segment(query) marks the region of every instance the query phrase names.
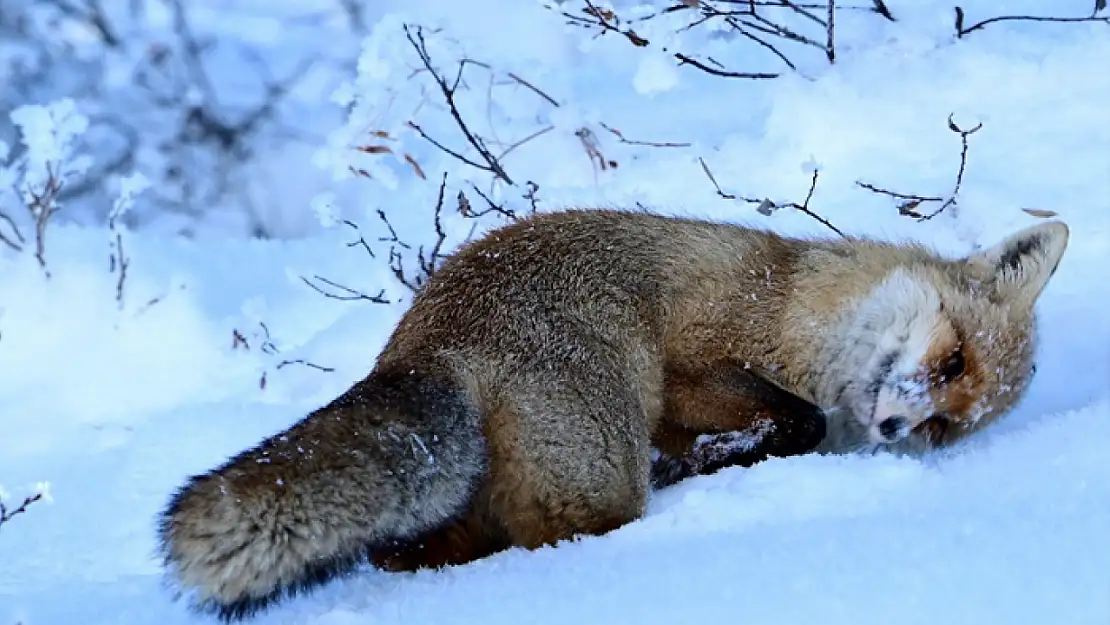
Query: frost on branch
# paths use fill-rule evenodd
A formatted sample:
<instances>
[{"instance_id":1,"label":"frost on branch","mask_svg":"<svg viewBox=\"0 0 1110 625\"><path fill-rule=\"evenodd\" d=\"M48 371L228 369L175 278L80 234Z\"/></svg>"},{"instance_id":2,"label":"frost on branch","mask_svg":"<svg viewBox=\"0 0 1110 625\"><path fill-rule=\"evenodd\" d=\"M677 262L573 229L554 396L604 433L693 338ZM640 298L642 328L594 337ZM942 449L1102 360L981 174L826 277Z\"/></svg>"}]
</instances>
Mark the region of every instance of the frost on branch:
<instances>
[{"instance_id":1,"label":"frost on branch","mask_svg":"<svg viewBox=\"0 0 1110 625\"><path fill-rule=\"evenodd\" d=\"M72 99L64 98L45 105L23 105L12 111L8 117L21 133L21 143L15 150L0 142L0 225L0 241L15 251L21 251L29 242L33 242L35 257L46 275L50 276L46 260L48 227L53 217L62 207L60 196L64 188L87 172L91 163L90 157L79 150L75 144L88 127L88 119L78 112Z\"/></svg>"},{"instance_id":2,"label":"frost on branch","mask_svg":"<svg viewBox=\"0 0 1110 625\"><path fill-rule=\"evenodd\" d=\"M130 260L126 255L124 248L122 231L119 223L122 217L132 208L136 196L144 192L151 186L150 181L142 174L137 172L120 179L119 195L115 201L109 214L108 220L110 235L110 272L118 273L116 292L116 299L118 304L122 309L124 302L124 291Z\"/></svg>"}]
</instances>

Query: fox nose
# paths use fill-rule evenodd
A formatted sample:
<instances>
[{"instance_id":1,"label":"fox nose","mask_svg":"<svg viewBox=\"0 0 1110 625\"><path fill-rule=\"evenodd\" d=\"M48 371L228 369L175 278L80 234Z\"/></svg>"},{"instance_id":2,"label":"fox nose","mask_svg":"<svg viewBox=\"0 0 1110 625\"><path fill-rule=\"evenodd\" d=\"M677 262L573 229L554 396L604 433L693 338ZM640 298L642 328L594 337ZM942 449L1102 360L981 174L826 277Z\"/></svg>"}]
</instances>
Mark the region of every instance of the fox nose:
<instances>
[{"instance_id":1,"label":"fox nose","mask_svg":"<svg viewBox=\"0 0 1110 625\"><path fill-rule=\"evenodd\" d=\"M908 419L902 416L892 416L885 419L878 424L879 433L885 439L892 442L903 438L909 433L910 423Z\"/></svg>"}]
</instances>

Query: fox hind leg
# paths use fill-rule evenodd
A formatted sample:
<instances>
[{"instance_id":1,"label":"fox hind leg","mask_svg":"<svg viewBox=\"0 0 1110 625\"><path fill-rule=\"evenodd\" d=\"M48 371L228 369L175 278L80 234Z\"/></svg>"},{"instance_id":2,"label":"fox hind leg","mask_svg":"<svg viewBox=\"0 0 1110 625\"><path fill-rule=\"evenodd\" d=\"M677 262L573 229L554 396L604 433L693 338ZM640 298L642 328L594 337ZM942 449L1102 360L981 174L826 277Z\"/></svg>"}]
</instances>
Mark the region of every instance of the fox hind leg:
<instances>
[{"instance_id":1,"label":"fox hind leg","mask_svg":"<svg viewBox=\"0 0 1110 625\"><path fill-rule=\"evenodd\" d=\"M491 457L491 504L514 545L532 549L582 535L602 535L642 516L649 492L650 436L644 411L631 386L615 379L606 382L604 373L597 373L586 383L570 386L574 382L524 386L498 411L490 415L488 439ZM551 376L563 380L575 380L573 375ZM605 371L599 366L592 371Z\"/></svg>"}]
</instances>

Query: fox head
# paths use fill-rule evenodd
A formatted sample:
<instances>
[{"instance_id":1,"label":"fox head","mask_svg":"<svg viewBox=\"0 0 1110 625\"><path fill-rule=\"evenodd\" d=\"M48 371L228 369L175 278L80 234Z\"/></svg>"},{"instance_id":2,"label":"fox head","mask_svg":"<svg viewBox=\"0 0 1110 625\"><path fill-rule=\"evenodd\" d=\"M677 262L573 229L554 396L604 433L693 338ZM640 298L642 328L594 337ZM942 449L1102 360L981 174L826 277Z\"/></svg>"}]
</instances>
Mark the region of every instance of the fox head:
<instances>
[{"instance_id":1,"label":"fox head","mask_svg":"<svg viewBox=\"0 0 1110 625\"><path fill-rule=\"evenodd\" d=\"M1066 250L1069 232L1064 223L1052 222L1024 229L989 248L955 260L925 257L893 267L860 301L847 326L834 369L847 373L834 386L833 411L844 411L824 448L886 448L892 451L918 452L955 443L1008 411L1020 400L1034 375L1035 327L1034 306Z\"/></svg>"}]
</instances>

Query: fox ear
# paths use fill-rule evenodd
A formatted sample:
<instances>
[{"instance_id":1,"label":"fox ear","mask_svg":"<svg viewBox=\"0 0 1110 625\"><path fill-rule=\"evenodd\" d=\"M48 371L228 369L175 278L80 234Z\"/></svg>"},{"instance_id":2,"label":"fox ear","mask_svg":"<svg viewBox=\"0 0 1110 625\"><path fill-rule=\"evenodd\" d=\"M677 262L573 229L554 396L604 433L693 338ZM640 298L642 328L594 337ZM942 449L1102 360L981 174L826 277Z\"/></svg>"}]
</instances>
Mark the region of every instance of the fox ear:
<instances>
[{"instance_id":1,"label":"fox ear","mask_svg":"<svg viewBox=\"0 0 1110 625\"><path fill-rule=\"evenodd\" d=\"M1070 230L1064 223L1055 221L1026 228L1015 233L995 245L971 255L965 260L979 275L985 275L993 286L996 296L1000 303L1016 303L1032 307L1054 273L1068 244Z\"/></svg>"}]
</instances>

